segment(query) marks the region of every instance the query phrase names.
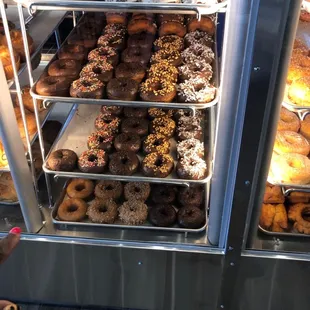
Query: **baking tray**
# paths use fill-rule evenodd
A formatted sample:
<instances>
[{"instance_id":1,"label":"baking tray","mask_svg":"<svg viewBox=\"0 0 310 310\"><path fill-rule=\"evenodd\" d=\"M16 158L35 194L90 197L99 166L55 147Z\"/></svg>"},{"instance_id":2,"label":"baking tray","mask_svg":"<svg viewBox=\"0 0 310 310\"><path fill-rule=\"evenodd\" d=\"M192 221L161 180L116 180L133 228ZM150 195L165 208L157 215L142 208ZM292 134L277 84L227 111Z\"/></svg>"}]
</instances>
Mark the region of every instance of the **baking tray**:
<instances>
[{"instance_id":1,"label":"baking tray","mask_svg":"<svg viewBox=\"0 0 310 310\"><path fill-rule=\"evenodd\" d=\"M267 230L263 228L259 225L258 224L258 229L263 233L270 236L277 237L292 237L305 238L309 238L310 236L310 235L300 233L296 232L274 232Z\"/></svg>"},{"instance_id":2,"label":"baking tray","mask_svg":"<svg viewBox=\"0 0 310 310\"><path fill-rule=\"evenodd\" d=\"M70 181L67 181L63 189L59 198L55 204L52 211L52 220L54 224L61 225L68 225L78 227L107 227L111 228L130 229L150 230L157 231L167 231L180 233L186 233L190 232L193 233L197 233L201 232L205 230L207 226L207 215L206 217L205 224L200 228L196 229L182 228L176 225L172 227L158 227L154 226L147 221L144 225L130 225L122 224L121 220L116 220L115 224L106 224L94 223L89 220L85 220L84 222L74 222L62 221L58 219L57 214L58 209L60 205L65 198L68 198L66 194L66 189Z\"/></svg>"},{"instance_id":3,"label":"baking tray","mask_svg":"<svg viewBox=\"0 0 310 310\"><path fill-rule=\"evenodd\" d=\"M47 96L43 96L36 93L36 85L38 81L33 85L30 91L32 97L36 99L40 99L47 102L58 102L75 104L76 103L80 104L99 105L97 104L106 105L131 106L148 107L170 108L179 109L204 109L209 108L217 104L219 100L219 67L218 62L219 62L217 50L217 36L215 31L214 38L214 42L213 51L215 56L214 60L212 64L213 70L213 76L211 82L215 86L216 90L216 94L214 99L210 102L206 103L181 103L173 102L169 103L165 102L151 102L139 100L140 101L126 101L120 100L102 99L80 98L69 97ZM41 75L47 75L48 65L57 59L58 51L52 59ZM75 31L77 25L71 32L63 43L60 48L65 45L68 39ZM215 25L217 25L217 15L215 18ZM81 18L78 24L81 22L82 18Z\"/></svg>"},{"instance_id":4,"label":"baking tray","mask_svg":"<svg viewBox=\"0 0 310 310\"><path fill-rule=\"evenodd\" d=\"M204 134L205 140L204 142L208 175L205 179L199 180L191 180L181 179L177 177L175 170L166 178L145 177L141 172L131 176L125 176L109 174L109 172L101 174L85 173L78 171L70 172L50 170L47 165L47 158L49 157L50 153L58 149L70 149L76 152L78 156L84 151L87 150L87 139L90 134L95 131L94 122L95 118L100 112L101 106L95 105L80 105L76 104L73 107L59 135L51 149L43 165L43 169L46 173L54 175L58 177L78 178L115 180L124 181L137 181L155 183L161 183L181 185L187 186L191 183L202 184L207 183L210 181L212 174L210 149L209 148L209 139ZM174 139L170 139L171 147L171 154L175 160L176 165L176 143ZM209 117L207 121L209 127L210 125L210 113L207 113ZM138 156L140 160L141 163L141 156Z\"/></svg>"}]
</instances>

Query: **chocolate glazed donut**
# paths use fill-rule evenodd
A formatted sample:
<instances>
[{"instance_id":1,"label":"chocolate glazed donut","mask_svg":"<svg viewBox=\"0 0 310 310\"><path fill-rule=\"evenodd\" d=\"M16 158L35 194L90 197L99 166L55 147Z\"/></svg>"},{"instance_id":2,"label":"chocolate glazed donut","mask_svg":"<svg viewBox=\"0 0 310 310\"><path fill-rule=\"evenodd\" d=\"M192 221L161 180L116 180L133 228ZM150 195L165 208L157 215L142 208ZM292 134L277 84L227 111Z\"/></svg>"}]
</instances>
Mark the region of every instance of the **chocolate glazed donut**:
<instances>
[{"instance_id":1,"label":"chocolate glazed donut","mask_svg":"<svg viewBox=\"0 0 310 310\"><path fill-rule=\"evenodd\" d=\"M141 146L141 141L139 135L135 134L131 134L123 133L116 137L114 142L114 146L117 151L131 151L137 153L139 150Z\"/></svg>"},{"instance_id":2,"label":"chocolate glazed donut","mask_svg":"<svg viewBox=\"0 0 310 310\"><path fill-rule=\"evenodd\" d=\"M48 74L51 76L66 76L70 77L74 79L78 76L81 70L81 63L78 61L71 59L60 59L51 63L48 68Z\"/></svg>"},{"instance_id":3,"label":"chocolate glazed donut","mask_svg":"<svg viewBox=\"0 0 310 310\"><path fill-rule=\"evenodd\" d=\"M130 175L134 174L137 170L139 166L139 160L137 156L134 152L126 151L120 151L111 155L109 166L109 169L112 174L117 175Z\"/></svg>"},{"instance_id":4,"label":"chocolate glazed donut","mask_svg":"<svg viewBox=\"0 0 310 310\"><path fill-rule=\"evenodd\" d=\"M177 218L178 222L181 227L195 229L199 228L203 225L205 218L204 213L199 208L190 206L186 206L188 207L183 207L179 210L177 214Z\"/></svg>"},{"instance_id":5,"label":"chocolate glazed donut","mask_svg":"<svg viewBox=\"0 0 310 310\"><path fill-rule=\"evenodd\" d=\"M40 78L36 84L36 91L39 95L46 96L62 96L64 97L69 95L69 90L72 79L67 77L45 76L47 77L44 77Z\"/></svg>"},{"instance_id":6,"label":"chocolate glazed donut","mask_svg":"<svg viewBox=\"0 0 310 310\"><path fill-rule=\"evenodd\" d=\"M132 134L136 134L140 136L146 136L148 133L148 121L145 119L131 118L127 118L125 119L124 119L121 125L121 130L123 133Z\"/></svg>"},{"instance_id":7,"label":"chocolate glazed donut","mask_svg":"<svg viewBox=\"0 0 310 310\"><path fill-rule=\"evenodd\" d=\"M87 50L84 46L75 44L69 44L64 46L59 50L58 54L58 58L61 59L71 59L81 61L85 60L87 56Z\"/></svg>"},{"instance_id":8,"label":"chocolate glazed donut","mask_svg":"<svg viewBox=\"0 0 310 310\"><path fill-rule=\"evenodd\" d=\"M115 79L111 79L107 85L107 95L109 99L114 100L134 101L136 98L138 91L139 87L139 83L135 81L130 79L120 78L119 79L113 78Z\"/></svg>"},{"instance_id":9,"label":"chocolate glazed donut","mask_svg":"<svg viewBox=\"0 0 310 310\"><path fill-rule=\"evenodd\" d=\"M175 223L176 219L176 212L174 207L170 205L157 205L153 207L152 207L149 213L149 219L151 223L155 226L164 227L172 226Z\"/></svg>"},{"instance_id":10,"label":"chocolate glazed donut","mask_svg":"<svg viewBox=\"0 0 310 310\"><path fill-rule=\"evenodd\" d=\"M71 150L67 149L61 149L56 151L52 152L48 159L47 163L50 169L54 171L73 171L76 166L77 160L78 159L76 153Z\"/></svg>"}]
</instances>

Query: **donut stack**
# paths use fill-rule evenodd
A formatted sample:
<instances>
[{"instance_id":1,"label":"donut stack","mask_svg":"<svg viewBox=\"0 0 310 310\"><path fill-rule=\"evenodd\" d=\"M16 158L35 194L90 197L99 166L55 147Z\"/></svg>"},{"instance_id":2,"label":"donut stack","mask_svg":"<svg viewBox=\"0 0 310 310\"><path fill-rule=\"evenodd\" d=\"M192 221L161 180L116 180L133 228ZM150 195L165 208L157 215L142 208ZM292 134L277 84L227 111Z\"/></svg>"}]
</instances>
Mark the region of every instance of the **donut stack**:
<instances>
[{"instance_id":1,"label":"donut stack","mask_svg":"<svg viewBox=\"0 0 310 310\"><path fill-rule=\"evenodd\" d=\"M274 150L270 170L270 176L278 182L297 184L306 184L310 183L310 161L309 157L310 149L310 145L308 140L310 136L310 116L306 116L304 120L300 122L298 116L284 108L282 108L278 125L278 129L274 146Z\"/></svg>"},{"instance_id":2,"label":"donut stack","mask_svg":"<svg viewBox=\"0 0 310 310\"><path fill-rule=\"evenodd\" d=\"M203 135L201 124L202 119L201 115L195 116L186 116L183 112L183 116L180 112L178 116L177 127L177 140L179 141L177 145L177 152L178 162L176 167L178 176L183 179L188 179L199 180L205 178L207 173L207 167L206 163L204 159L204 147L203 142L201 142Z\"/></svg>"}]
</instances>

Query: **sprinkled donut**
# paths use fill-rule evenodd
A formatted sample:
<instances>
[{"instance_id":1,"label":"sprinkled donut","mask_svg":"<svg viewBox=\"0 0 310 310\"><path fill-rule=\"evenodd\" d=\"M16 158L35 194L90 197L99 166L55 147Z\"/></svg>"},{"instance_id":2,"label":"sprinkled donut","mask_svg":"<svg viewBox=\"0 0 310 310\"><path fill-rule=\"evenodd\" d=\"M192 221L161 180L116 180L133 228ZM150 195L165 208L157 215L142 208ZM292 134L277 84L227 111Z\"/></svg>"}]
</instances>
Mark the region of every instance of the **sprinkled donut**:
<instances>
[{"instance_id":1,"label":"sprinkled donut","mask_svg":"<svg viewBox=\"0 0 310 310\"><path fill-rule=\"evenodd\" d=\"M107 152L109 152L112 150L114 137L111 133L110 131L101 130L91 134L88 138L87 143L88 148L91 149L101 149Z\"/></svg>"},{"instance_id":2,"label":"sprinkled donut","mask_svg":"<svg viewBox=\"0 0 310 310\"><path fill-rule=\"evenodd\" d=\"M71 97L82 98L87 98L100 99L103 97L104 93L104 85L99 79L93 78L89 76L84 76L77 80L73 81L70 88L70 95Z\"/></svg>"},{"instance_id":3,"label":"sprinkled donut","mask_svg":"<svg viewBox=\"0 0 310 310\"><path fill-rule=\"evenodd\" d=\"M150 194L150 190L151 191L149 183L139 182L130 182L126 184L124 188L124 196L126 200L133 200L146 201L148 198Z\"/></svg>"},{"instance_id":4,"label":"sprinkled donut","mask_svg":"<svg viewBox=\"0 0 310 310\"><path fill-rule=\"evenodd\" d=\"M116 201L121 198L121 197L123 193L123 187L122 183L118 181L108 180L103 180L105 181L101 181L96 185L94 193L96 197L101 200L107 200L111 199L115 201Z\"/></svg>"},{"instance_id":5,"label":"sprinkled donut","mask_svg":"<svg viewBox=\"0 0 310 310\"><path fill-rule=\"evenodd\" d=\"M214 43L214 41L211 35L210 36L207 32L196 30L197 31L190 32L185 35L184 40L185 46L188 47L196 43L197 43L210 47L212 47Z\"/></svg>"},{"instance_id":6,"label":"sprinkled donut","mask_svg":"<svg viewBox=\"0 0 310 310\"><path fill-rule=\"evenodd\" d=\"M207 166L205 161L198 156L192 154L191 156L187 156L182 158L178 161L176 169L177 171L178 176L182 179L200 180L206 177L207 170Z\"/></svg>"},{"instance_id":7,"label":"sprinkled donut","mask_svg":"<svg viewBox=\"0 0 310 310\"><path fill-rule=\"evenodd\" d=\"M107 62L115 66L118 64L118 55L115 49L111 47L100 47L91 51L88 55L88 60L90 61L94 61Z\"/></svg>"},{"instance_id":8,"label":"sprinkled donut","mask_svg":"<svg viewBox=\"0 0 310 310\"><path fill-rule=\"evenodd\" d=\"M101 200L95 199L90 205L87 211L87 214L90 220L95 223L108 224L112 224L116 220L118 212L118 207L116 203L112 200Z\"/></svg>"},{"instance_id":9,"label":"sprinkled donut","mask_svg":"<svg viewBox=\"0 0 310 310\"><path fill-rule=\"evenodd\" d=\"M171 174L172 171L174 167L174 161L172 157L168 154L155 153L151 153L147 155L146 156L142 162L142 170L144 175L149 177L153 177L164 178Z\"/></svg>"},{"instance_id":10,"label":"sprinkled donut","mask_svg":"<svg viewBox=\"0 0 310 310\"><path fill-rule=\"evenodd\" d=\"M99 62L96 61L89 63L85 66L83 68L81 72L80 73L80 77L89 77L98 79L102 82L108 82L113 76L113 66L110 64L106 62Z\"/></svg>"},{"instance_id":11,"label":"sprinkled donut","mask_svg":"<svg viewBox=\"0 0 310 310\"><path fill-rule=\"evenodd\" d=\"M156 134L158 133L163 135L169 138L173 136L175 129L176 126L174 121L172 119L165 117L157 117L159 118L155 118L151 123L150 129L151 133L155 133Z\"/></svg>"},{"instance_id":12,"label":"sprinkled donut","mask_svg":"<svg viewBox=\"0 0 310 310\"><path fill-rule=\"evenodd\" d=\"M115 34L109 33L103 34L105 35L100 36L97 42L97 45L100 47L110 47L114 48L118 51L120 51L124 49L125 45L125 38L119 33L113 33Z\"/></svg>"},{"instance_id":13,"label":"sprinkled donut","mask_svg":"<svg viewBox=\"0 0 310 310\"><path fill-rule=\"evenodd\" d=\"M184 140L178 143L177 146L177 150L178 158L186 157L187 156L196 155L201 158L205 157L204 156L204 144L197 139L193 138L190 139Z\"/></svg>"},{"instance_id":14,"label":"sprinkled donut","mask_svg":"<svg viewBox=\"0 0 310 310\"><path fill-rule=\"evenodd\" d=\"M103 150L98 150L94 149L92 150L88 150L83 152L80 156L78 160L78 167L81 172L88 173L100 173L104 172L106 166L108 161L108 157L106 152Z\"/></svg>"},{"instance_id":15,"label":"sprinkled donut","mask_svg":"<svg viewBox=\"0 0 310 310\"><path fill-rule=\"evenodd\" d=\"M181 54L181 56L183 60L183 62L188 63L196 63L194 62L199 61L203 60L207 63L212 63L214 59L214 54L211 48L202 44L194 43L189 47L184 50Z\"/></svg>"},{"instance_id":16,"label":"sprinkled donut","mask_svg":"<svg viewBox=\"0 0 310 310\"><path fill-rule=\"evenodd\" d=\"M127 27L125 25L119 24L107 24L103 30L103 34L116 34L116 33L122 36L125 36L127 32Z\"/></svg>"},{"instance_id":17,"label":"sprinkled donut","mask_svg":"<svg viewBox=\"0 0 310 310\"><path fill-rule=\"evenodd\" d=\"M130 200L125 202L120 206L119 211L119 217L125 224L130 225L139 225L143 224L146 220L148 215L148 206L141 201L135 200Z\"/></svg>"},{"instance_id":18,"label":"sprinkled donut","mask_svg":"<svg viewBox=\"0 0 310 310\"><path fill-rule=\"evenodd\" d=\"M280 118L278 122L278 126L277 130L280 131L291 131L298 132L301 125L300 121L297 115L294 113L282 107L281 110L280 114Z\"/></svg>"},{"instance_id":19,"label":"sprinkled donut","mask_svg":"<svg viewBox=\"0 0 310 310\"><path fill-rule=\"evenodd\" d=\"M179 67L178 68L179 73L181 82L182 81L187 81L185 80L195 79L195 80L199 79L201 80L201 84L206 83L204 84L209 84L208 81L210 81L213 75L213 70L211 65L203 60L197 60L197 61L189 63L187 63ZM190 81L186 83L190 84Z\"/></svg>"},{"instance_id":20,"label":"sprinkled donut","mask_svg":"<svg viewBox=\"0 0 310 310\"><path fill-rule=\"evenodd\" d=\"M119 129L119 126L121 121L119 117L107 114L104 114L100 113L95 120L94 125L95 123L95 127L98 131L105 130L103 131L108 131L112 133L117 133Z\"/></svg>"},{"instance_id":21,"label":"sprinkled donut","mask_svg":"<svg viewBox=\"0 0 310 310\"><path fill-rule=\"evenodd\" d=\"M110 115L119 116L121 115L123 111L123 107L119 106L101 106L101 113L105 115L107 114Z\"/></svg>"}]
</instances>

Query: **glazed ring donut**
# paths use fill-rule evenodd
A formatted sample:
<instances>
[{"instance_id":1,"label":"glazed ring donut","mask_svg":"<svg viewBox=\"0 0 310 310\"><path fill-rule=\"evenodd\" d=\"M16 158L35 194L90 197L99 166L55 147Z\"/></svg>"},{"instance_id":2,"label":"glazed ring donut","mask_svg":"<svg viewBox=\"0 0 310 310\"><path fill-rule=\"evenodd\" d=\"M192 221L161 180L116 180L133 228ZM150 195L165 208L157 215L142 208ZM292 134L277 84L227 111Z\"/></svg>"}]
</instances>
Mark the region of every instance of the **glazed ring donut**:
<instances>
[{"instance_id":1,"label":"glazed ring donut","mask_svg":"<svg viewBox=\"0 0 310 310\"><path fill-rule=\"evenodd\" d=\"M150 153L143 159L142 164L142 170L144 175L148 177L166 178L166 177L170 175L174 167L174 161L172 157L168 154L154 153Z\"/></svg>"},{"instance_id":2,"label":"glazed ring donut","mask_svg":"<svg viewBox=\"0 0 310 310\"><path fill-rule=\"evenodd\" d=\"M215 25L213 21L208 17L201 17L201 19L199 22L197 18L194 18L190 20L187 26L188 32L192 32L196 30L198 30L206 32L211 35L214 35L215 31Z\"/></svg>"},{"instance_id":3,"label":"glazed ring donut","mask_svg":"<svg viewBox=\"0 0 310 310\"><path fill-rule=\"evenodd\" d=\"M273 155L271 165L271 172L273 179L283 182L287 183L300 184L308 184L310 181L310 161L308 157L300 154L294 153L288 153L284 154L278 155L275 154Z\"/></svg>"},{"instance_id":4,"label":"glazed ring donut","mask_svg":"<svg viewBox=\"0 0 310 310\"><path fill-rule=\"evenodd\" d=\"M84 219L86 215L86 213L88 206L85 201L81 199L73 198L69 199L68 199L61 203L61 204L58 209L57 214L58 218L62 221L67 221L78 222Z\"/></svg>"},{"instance_id":5,"label":"glazed ring donut","mask_svg":"<svg viewBox=\"0 0 310 310\"><path fill-rule=\"evenodd\" d=\"M310 76L307 76L294 81L292 83L289 88L288 93L288 95L289 99L297 105L304 106L310 106L310 87L309 89L310 81Z\"/></svg>"},{"instance_id":6,"label":"glazed ring donut","mask_svg":"<svg viewBox=\"0 0 310 310\"><path fill-rule=\"evenodd\" d=\"M130 35L132 35L142 33L148 33L154 35L156 34L157 28L156 24L148 19L134 19L130 21L127 27L128 33Z\"/></svg>"},{"instance_id":7,"label":"glazed ring donut","mask_svg":"<svg viewBox=\"0 0 310 310\"><path fill-rule=\"evenodd\" d=\"M87 214L90 220L95 223L108 224L110 224L115 223L114 222L117 217L118 211L118 207L116 203L112 200L101 200L95 199L90 205L87 211Z\"/></svg>"},{"instance_id":8,"label":"glazed ring donut","mask_svg":"<svg viewBox=\"0 0 310 310\"><path fill-rule=\"evenodd\" d=\"M77 78L78 75L81 70L81 63L78 61L71 59L58 59L51 63L48 68L48 75L51 76L62 77L60 76L68 77L73 79Z\"/></svg>"},{"instance_id":9,"label":"glazed ring donut","mask_svg":"<svg viewBox=\"0 0 310 310\"><path fill-rule=\"evenodd\" d=\"M178 223L181 227L195 229L199 228L203 225L205 218L203 211L196 207L192 206L185 206L187 207L183 207L178 211L177 216Z\"/></svg>"},{"instance_id":10,"label":"glazed ring donut","mask_svg":"<svg viewBox=\"0 0 310 310\"><path fill-rule=\"evenodd\" d=\"M303 136L309 140L310 140L310 113L308 116L307 114L303 121L301 121L300 132Z\"/></svg>"},{"instance_id":11,"label":"glazed ring donut","mask_svg":"<svg viewBox=\"0 0 310 310\"><path fill-rule=\"evenodd\" d=\"M92 196L94 189L94 184L91 180L85 179L73 179L68 186L66 190L67 194L70 198L75 198L87 200L88 199Z\"/></svg>"},{"instance_id":12,"label":"glazed ring donut","mask_svg":"<svg viewBox=\"0 0 310 310\"><path fill-rule=\"evenodd\" d=\"M71 97L80 98L87 98L100 99L102 98L105 91L104 85L105 84L98 79L90 76L84 76L72 82L70 89L70 95Z\"/></svg>"},{"instance_id":13,"label":"glazed ring donut","mask_svg":"<svg viewBox=\"0 0 310 310\"><path fill-rule=\"evenodd\" d=\"M97 198L103 200L108 200L113 199L111 200L117 201L122 196L123 192L123 186L121 182L117 181L109 180L104 180L106 181L101 181L96 185L94 193Z\"/></svg>"},{"instance_id":14,"label":"glazed ring donut","mask_svg":"<svg viewBox=\"0 0 310 310\"><path fill-rule=\"evenodd\" d=\"M310 213L310 204L299 203L292 205L289 209L288 216L289 220L294 221L294 227L298 232L306 234L310 234L310 222L304 218L305 215L309 215Z\"/></svg>"},{"instance_id":15,"label":"glazed ring donut","mask_svg":"<svg viewBox=\"0 0 310 310\"><path fill-rule=\"evenodd\" d=\"M72 79L67 77L45 76L46 77L41 77L36 84L36 91L39 95L46 96L68 96L69 92L70 85L72 81Z\"/></svg>"},{"instance_id":16,"label":"glazed ring donut","mask_svg":"<svg viewBox=\"0 0 310 310\"><path fill-rule=\"evenodd\" d=\"M301 135L295 132L291 131L279 131L278 133L277 131L274 147L274 151L279 154L290 153L296 153L308 156L310 150L310 146L309 143L306 138L305 138Z\"/></svg>"},{"instance_id":17,"label":"glazed ring donut","mask_svg":"<svg viewBox=\"0 0 310 310\"><path fill-rule=\"evenodd\" d=\"M71 150L67 149L60 149L51 153L48 159L47 163L50 169L54 171L73 171L76 166L77 161L77 157L76 153Z\"/></svg>"},{"instance_id":18,"label":"glazed ring donut","mask_svg":"<svg viewBox=\"0 0 310 310\"><path fill-rule=\"evenodd\" d=\"M161 37L169 35L176 35L182 38L186 35L186 26L183 24L177 21L165 21L161 23L159 30L159 37Z\"/></svg>"},{"instance_id":19,"label":"glazed ring donut","mask_svg":"<svg viewBox=\"0 0 310 310\"><path fill-rule=\"evenodd\" d=\"M125 202L120 206L119 211L119 217L125 224L130 225L137 225L142 224L146 221L148 213L148 209L147 205L143 202L138 200L130 200Z\"/></svg>"},{"instance_id":20,"label":"glazed ring donut","mask_svg":"<svg viewBox=\"0 0 310 310\"><path fill-rule=\"evenodd\" d=\"M294 113L282 107L281 109L279 123L278 121L278 126L277 130L280 131L291 131L298 132L301 125L301 123L297 115Z\"/></svg>"},{"instance_id":21,"label":"glazed ring donut","mask_svg":"<svg viewBox=\"0 0 310 310\"><path fill-rule=\"evenodd\" d=\"M167 227L171 226L176 222L177 214L174 207L171 205L161 205L161 204L152 207L149 213L149 220L154 226L163 227Z\"/></svg>"},{"instance_id":22,"label":"glazed ring donut","mask_svg":"<svg viewBox=\"0 0 310 310\"><path fill-rule=\"evenodd\" d=\"M104 171L107 164L108 158L107 153L103 150L98 149L94 149L92 150L88 150L83 152L80 156L78 160L78 167L81 172L88 173L101 173Z\"/></svg>"}]
</instances>

